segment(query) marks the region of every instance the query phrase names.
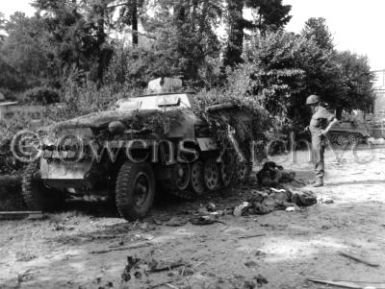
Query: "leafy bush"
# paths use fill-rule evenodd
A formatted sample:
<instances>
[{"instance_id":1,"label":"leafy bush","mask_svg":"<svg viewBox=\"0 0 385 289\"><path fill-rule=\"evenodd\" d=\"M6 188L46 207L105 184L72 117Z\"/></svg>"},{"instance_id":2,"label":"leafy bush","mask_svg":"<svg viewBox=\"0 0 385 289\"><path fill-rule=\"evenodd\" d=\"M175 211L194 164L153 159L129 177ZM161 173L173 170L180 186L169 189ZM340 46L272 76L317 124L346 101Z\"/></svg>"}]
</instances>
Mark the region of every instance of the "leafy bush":
<instances>
[{"instance_id":1,"label":"leafy bush","mask_svg":"<svg viewBox=\"0 0 385 289\"><path fill-rule=\"evenodd\" d=\"M251 140L262 140L266 139L266 133L273 127L274 119L273 117L269 115L262 105L262 100L259 95L255 95L251 93L253 83L250 77L250 66L243 66L227 74L228 81L227 85L221 89L213 89L209 91L202 90L197 96L199 105L196 112L206 119L210 117L206 114L207 107L218 104L229 103L233 104L238 108L241 113L245 113L251 116L251 128L241 128L243 136L242 139L250 141ZM235 127L239 122L236 115L230 117L228 124Z\"/></svg>"},{"instance_id":2,"label":"leafy bush","mask_svg":"<svg viewBox=\"0 0 385 289\"><path fill-rule=\"evenodd\" d=\"M14 175L22 171L23 165L15 159L12 153L11 148L11 143L12 139L16 134L18 132L30 128L31 123L29 117L26 115L20 114L17 118L9 119L0 121L0 175Z\"/></svg>"},{"instance_id":3,"label":"leafy bush","mask_svg":"<svg viewBox=\"0 0 385 289\"><path fill-rule=\"evenodd\" d=\"M56 103L60 101L60 95L58 91L57 90L45 87L38 87L31 89L27 90L24 94L24 101L31 104L39 104L44 105Z\"/></svg>"}]
</instances>

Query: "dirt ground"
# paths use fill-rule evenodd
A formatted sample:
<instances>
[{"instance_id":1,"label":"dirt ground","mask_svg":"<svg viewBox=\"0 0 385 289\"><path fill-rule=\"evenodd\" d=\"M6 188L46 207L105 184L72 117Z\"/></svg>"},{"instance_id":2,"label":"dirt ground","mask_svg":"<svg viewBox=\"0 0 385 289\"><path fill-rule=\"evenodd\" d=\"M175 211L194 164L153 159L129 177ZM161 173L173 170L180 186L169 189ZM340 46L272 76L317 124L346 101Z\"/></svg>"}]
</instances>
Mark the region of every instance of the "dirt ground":
<instances>
[{"instance_id":1,"label":"dirt ground","mask_svg":"<svg viewBox=\"0 0 385 289\"><path fill-rule=\"evenodd\" d=\"M339 152L340 162L336 162L336 155L331 151L327 151L327 169L326 186L318 189L309 188L316 193L319 200L317 205L293 212L279 211L262 216L236 217L229 215L220 218L220 223L204 226L197 226L190 223L180 226L166 226L162 221L175 217L183 221L210 202L214 202L220 210L243 203L244 196L240 194L208 197L194 202L185 202L170 200L158 202L151 216L143 222L132 224L118 218L115 214L88 204L83 204L64 213L50 215L44 220L1 221L0 226L0 288L181 288L242 288L278 288L282 289L307 288L331 288L307 281L308 278L355 281L361 283L363 288L371 282L385 282L385 172L383 168L385 163L385 149L359 150L356 159L351 151ZM145 274L126 283L122 281L128 256L168 263L181 262L186 266L164 271ZM298 177L306 182L312 177L312 167L307 158L307 154L302 152L298 156L297 163L293 163L293 159L281 157L277 159L285 166L297 171ZM381 266L371 267L339 255L339 251L353 252Z\"/></svg>"}]
</instances>

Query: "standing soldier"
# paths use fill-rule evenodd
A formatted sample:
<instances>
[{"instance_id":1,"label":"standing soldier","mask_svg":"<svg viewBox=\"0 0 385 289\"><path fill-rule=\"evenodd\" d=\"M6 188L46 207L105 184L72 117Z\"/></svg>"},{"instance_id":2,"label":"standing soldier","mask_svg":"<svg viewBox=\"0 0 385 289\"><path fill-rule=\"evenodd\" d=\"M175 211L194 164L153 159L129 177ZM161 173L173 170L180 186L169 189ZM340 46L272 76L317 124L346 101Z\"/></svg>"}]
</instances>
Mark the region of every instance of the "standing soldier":
<instances>
[{"instance_id":1,"label":"standing soldier","mask_svg":"<svg viewBox=\"0 0 385 289\"><path fill-rule=\"evenodd\" d=\"M311 133L312 139L312 149L313 159L315 166L316 179L313 185L315 187L319 187L323 186L324 170L325 170L324 159L324 153L326 145L326 135L334 124L338 122L334 115L329 112L325 107L320 104L320 97L316 95L312 95L307 98L306 103L311 108L312 112L312 116L309 127Z\"/></svg>"}]
</instances>

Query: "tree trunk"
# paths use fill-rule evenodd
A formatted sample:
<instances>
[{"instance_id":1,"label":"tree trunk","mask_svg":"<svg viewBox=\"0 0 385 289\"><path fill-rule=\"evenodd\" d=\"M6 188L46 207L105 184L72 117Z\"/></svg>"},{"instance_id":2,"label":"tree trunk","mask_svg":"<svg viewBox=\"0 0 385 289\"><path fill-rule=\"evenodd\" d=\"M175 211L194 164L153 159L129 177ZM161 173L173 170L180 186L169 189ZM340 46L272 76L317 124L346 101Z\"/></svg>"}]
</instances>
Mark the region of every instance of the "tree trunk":
<instances>
[{"instance_id":1,"label":"tree trunk","mask_svg":"<svg viewBox=\"0 0 385 289\"><path fill-rule=\"evenodd\" d=\"M137 0L133 0L132 3L132 16L131 14L132 20L132 42L134 46L138 46L139 42L138 25L138 5Z\"/></svg>"},{"instance_id":2,"label":"tree trunk","mask_svg":"<svg viewBox=\"0 0 385 289\"><path fill-rule=\"evenodd\" d=\"M106 38L105 29L105 9L106 8L101 5L96 6L98 7L94 7L97 9L96 13L99 17L97 21L97 43L99 48L98 55L97 79L98 85L102 85L103 83L103 79L105 67L105 61L104 52L102 47L105 42Z\"/></svg>"},{"instance_id":3,"label":"tree trunk","mask_svg":"<svg viewBox=\"0 0 385 289\"><path fill-rule=\"evenodd\" d=\"M243 29L244 29L243 9L244 5L244 1L236 0L228 0L229 26L229 35L227 47L226 52L224 59L224 65L233 67L242 62L243 43L244 33Z\"/></svg>"}]
</instances>

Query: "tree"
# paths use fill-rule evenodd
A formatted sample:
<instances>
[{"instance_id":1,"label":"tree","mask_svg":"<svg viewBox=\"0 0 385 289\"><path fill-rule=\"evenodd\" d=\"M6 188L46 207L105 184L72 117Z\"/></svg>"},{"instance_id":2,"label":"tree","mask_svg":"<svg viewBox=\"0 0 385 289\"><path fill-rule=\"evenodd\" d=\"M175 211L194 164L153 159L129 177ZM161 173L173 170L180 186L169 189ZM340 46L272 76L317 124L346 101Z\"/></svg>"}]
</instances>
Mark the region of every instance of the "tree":
<instances>
[{"instance_id":1,"label":"tree","mask_svg":"<svg viewBox=\"0 0 385 289\"><path fill-rule=\"evenodd\" d=\"M141 13L142 15L141 9L145 4L145 0L126 0L116 4L109 5L109 9L114 9L119 7L119 13L118 26L123 27L127 25L132 27L132 44L136 46L139 44L139 20Z\"/></svg>"},{"instance_id":2,"label":"tree","mask_svg":"<svg viewBox=\"0 0 385 289\"><path fill-rule=\"evenodd\" d=\"M5 40L1 50L4 57L12 68L17 71L21 78L25 81L23 87L30 87L36 85L42 85L45 81L52 82L57 74L55 64L53 59L52 48L49 43L48 39L47 27L42 19L38 17L28 17L23 13L17 12L10 16L9 20L5 26L5 30L8 35Z\"/></svg>"},{"instance_id":3,"label":"tree","mask_svg":"<svg viewBox=\"0 0 385 289\"><path fill-rule=\"evenodd\" d=\"M155 17L148 17L142 22L146 31L151 31L154 38L149 48L138 58L142 62L146 62L151 70L149 73L153 76L181 76L188 83L195 86L203 86L205 81L202 78L202 73L206 75L212 73L212 58L218 59L220 51L220 43L216 34L214 28L222 12L219 0L196 0L184 1L180 0L176 1L167 0L159 3ZM148 62L146 59L152 59Z\"/></svg>"},{"instance_id":4,"label":"tree","mask_svg":"<svg viewBox=\"0 0 385 289\"><path fill-rule=\"evenodd\" d=\"M56 1L52 0L36 0L34 5L38 8L40 14L46 23L50 36L50 40L55 48L55 57L60 61L63 76L67 76L72 73L79 74L79 79L84 78L85 74L88 74L90 79L101 84L103 79L103 74L107 66L112 53L111 49L107 42L106 29L109 24L107 20L109 16L106 6L112 1L106 0L78 1L74 0Z\"/></svg>"},{"instance_id":5,"label":"tree","mask_svg":"<svg viewBox=\"0 0 385 289\"><path fill-rule=\"evenodd\" d=\"M6 19L4 18L4 14L0 12L0 44L4 41L5 37L4 32L6 23Z\"/></svg>"},{"instance_id":6,"label":"tree","mask_svg":"<svg viewBox=\"0 0 385 289\"><path fill-rule=\"evenodd\" d=\"M0 68L1 72L0 77L0 86L1 92L6 91L19 91L24 88L25 88L25 82L21 77L21 76L16 69L15 69L4 60L2 56L0 56Z\"/></svg>"},{"instance_id":7,"label":"tree","mask_svg":"<svg viewBox=\"0 0 385 289\"><path fill-rule=\"evenodd\" d=\"M112 1L110 0L93 0L83 7L86 12L86 24L90 29L91 35L95 34L94 39L89 39L93 47L91 48L96 55L95 56L97 60L95 65L91 65L90 70L91 70L90 79L96 81L100 87L101 83L102 85L104 73L108 66L110 60L112 56L113 50L107 42L107 35L106 30L113 25L110 19L111 18L108 4Z\"/></svg>"},{"instance_id":8,"label":"tree","mask_svg":"<svg viewBox=\"0 0 385 289\"><path fill-rule=\"evenodd\" d=\"M308 19L302 32L302 36L303 35L308 39L313 39L317 44L317 45L323 49L329 50L333 50L334 49L333 38L326 23L326 19L324 18L311 18L309 19Z\"/></svg>"},{"instance_id":9,"label":"tree","mask_svg":"<svg viewBox=\"0 0 385 289\"><path fill-rule=\"evenodd\" d=\"M337 106L339 109L339 115L342 109L349 111L353 109L359 109L368 112L372 106L374 101L373 84L374 76L371 72L367 57L358 55L350 52L351 51L345 51L336 53L336 61L341 66L344 83L347 88L346 94L338 101Z\"/></svg>"},{"instance_id":10,"label":"tree","mask_svg":"<svg viewBox=\"0 0 385 289\"><path fill-rule=\"evenodd\" d=\"M283 5L281 0L227 0L228 18L228 42L224 59L224 65L233 67L242 62L242 58L244 35L244 29L259 30L259 33L263 35L269 30L275 31L285 26L292 17L288 15L292 7L289 5ZM256 10L258 17L251 21L244 19L243 14L244 7L245 8Z\"/></svg>"},{"instance_id":11,"label":"tree","mask_svg":"<svg viewBox=\"0 0 385 289\"><path fill-rule=\"evenodd\" d=\"M244 35L244 29L247 25L250 29L253 26L247 21L243 17L244 1L231 0L227 0L228 18L228 42L225 53L224 62L224 66L229 66L233 67L237 64L242 62L243 41Z\"/></svg>"},{"instance_id":12,"label":"tree","mask_svg":"<svg viewBox=\"0 0 385 289\"><path fill-rule=\"evenodd\" d=\"M307 39L306 37L282 31L274 33L270 32L264 37L257 39L255 43L246 51L247 61L246 65L250 65L253 69L251 76L254 83L252 93L260 96L266 109L279 118L283 122L288 120L295 123L304 125L308 120L306 116L307 109L305 103L307 97L311 94L318 94L333 107L335 108L340 99L344 97L346 90L345 84L341 78L341 71L340 67L334 58L334 54L327 50L321 49L313 39Z\"/></svg>"},{"instance_id":13,"label":"tree","mask_svg":"<svg viewBox=\"0 0 385 289\"><path fill-rule=\"evenodd\" d=\"M291 9L291 5L283 5L281 0L246 0L246 7L253 9L257 11L258 18L255 20L256 24L256 28L263 34L268 30L275 31L286 25L290 21L291 17L289 14Z\"/></svg>"}]
</instances>

